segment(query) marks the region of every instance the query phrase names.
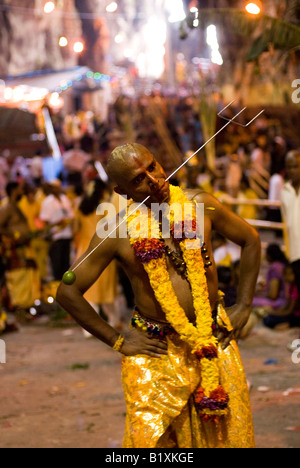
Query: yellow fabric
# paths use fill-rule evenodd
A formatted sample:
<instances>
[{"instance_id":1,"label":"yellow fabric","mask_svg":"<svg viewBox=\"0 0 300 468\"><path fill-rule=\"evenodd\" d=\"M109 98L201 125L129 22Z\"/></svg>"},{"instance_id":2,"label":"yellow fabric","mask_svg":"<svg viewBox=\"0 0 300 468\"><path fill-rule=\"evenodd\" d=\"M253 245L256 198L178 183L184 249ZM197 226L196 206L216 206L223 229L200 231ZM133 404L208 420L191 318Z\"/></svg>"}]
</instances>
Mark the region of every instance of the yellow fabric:
<instances>
[{"instance_id":1,"label":"yellow fabric","mask_svg":"<svg viewBox=\"0 0 300 468\"><path fill-rule=\"evenodd\" d=\"M41 238L36 238L38 239L33 239L31 242L31 247L33 255L32 255L37 265L38 270L40 275L40 278L43 279L47 278L48 271L48 267L47 262L49 251L49 243L45 240Z\"/></svg>"},{"instance_id":2,"label":"yellow fabric","mask_svg":"<svg viewBox=\"0 0 300 468\"><path fill-rule=\"evenodd\" d=\"M9 294L9 296L13 306L26 309L30 308L34 303L35 301L40 299L40 283L37 270L31 269L20 268L15 270L10 271L6 271L5 275L6 279L6 283Z\"/></svg>"},{"instance_id":3,"label":"yellow fabric","mask_svg":"<svg viewBox=\"0 0 300 468\"><path fill-rule=\"evenodd\" d=\"M232 258L230 254L228 253L221 261L217 262L217 265L218 267L221 266L225 267L230 268L232 264Z\"/></svg>"},{"instance_id":4,"label":"yellow fabric","mask_svg":"<svg viewBox=\"0 0 300 468\"><path fill-rule=\"evenodd\" d=\"M26 218L29 226L30 231L33 232L37 231L37 228L36 221L39 217L39 216L41 209L41 202L36 200L32 203L29 202L27 197L22 197L21 202L20 200L19 206L21 210Z\"/></svg>"},{"instance_id":5,"label":"yellow fabric","mask_svg":"<svg viewBox=\"0 0 300 468\"><path fill-rule=\"evenodd\" d=\"M153 358L143 355L123 358L122 377L127 409L126 429L123 448L254 448L254 435L248 388L243 366L236 342L232 341L229 347L224 351L219 346L219 355L218 362L220 369L221 383L230 397L229 408L229 415L223 418L219 425L212 422L202 422L197 414L193 399L193 394L201 382L201 365L198 359L191 354L187 344L182 341L178 335L174 333L167 337L168 345L168 355L160 358ZM219 305L219 312L223 315L222 319L224 323L224 309Z\"/></svg>"},{"instance_id":6,"label":"yellow fabric","mask_svg":"<svg viewBox=\"0 0 300 468\"><path fill-rule=\"evenodd\" d=\"M84 297L88 301L97 304L113 304L117 293L117 284L118 280L117 275L117 265L115 261L112 261L107 267L96 282L86 293ZM85 216L79 211L77 211L77 218L80 228L75 240L76 252L76 257L79 258L85 253L89 246L91 238L94 236L99 218L96 213L92 213L91 215Z\"/></svg>"},{"instance_id":7,"label":"yellow fabric","mask_svg":"<svg viewBox=\"0 0 300 468\"><path fill-rule=\"evenodd\" d=\"M240 204L242 205L238 205L237 214L241 217L245 219L257 219L257 207L254 205L246 205ZM247 189L243 192L239 192L238 197L238 198L242 199L253 200L257 200L257 194L251 189Z\"/></svg>"},{"instance_id":8,"label":"yellow fabric","mask_svg":"<svg viewBox=\"0 0 300 468\"><path fill-rule=\"evenodd\" d=\"M45 239L41 238L38 238L31 240L30 245L31 248L30 257L34 259L37 265L41 279L47 278L48 271L47 262L49 250L49 243ZM41 222L39 218L39 213L40 215L42 201L41 197L37 199L32 203L28 201L27 197L23 197L20 202L19 205L20 208L27 220L28 225L31 232L36 232L40 228L42 228Z\"/></svg>"}]
</instances>

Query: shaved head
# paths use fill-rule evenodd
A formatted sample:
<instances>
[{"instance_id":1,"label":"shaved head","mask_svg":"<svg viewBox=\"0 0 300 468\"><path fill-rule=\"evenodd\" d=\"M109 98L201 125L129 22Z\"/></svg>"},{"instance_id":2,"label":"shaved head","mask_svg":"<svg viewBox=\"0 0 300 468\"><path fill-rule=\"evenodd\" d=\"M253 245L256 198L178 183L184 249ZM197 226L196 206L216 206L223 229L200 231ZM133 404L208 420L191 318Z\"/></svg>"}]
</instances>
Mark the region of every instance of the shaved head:
<instances>
[{"instance_id":1,"label":"shaved head","mask_svg":"<svg viewBox=\"0 0 300 468\"><path fill-rule=\"evenodd\" d=\"M117 147L112 153L109 159L107 168L109 177L116 183L115 192L121 195L125 195L137 202L142 202L148 198L148 203L160 203L169 199L169 183L166 179L166 175L163 169L152 153L145 147L139 144L131 143Z\"/></svg>"},{"instance_id":2,"label":"shaved head","mask_svg":"<svg viewBox=\"0 0 300 468\"><path fill-rule=\"evenodd\" d=\"M115 182L120 185L125 182L123 178L125 169L127 168L131 161L138 156L145 153L150 153L144 146L136 143L129 143L118 147L112 152L108 161L108 166L107 168L109 177Z\"/></svg>"}]
</instances>

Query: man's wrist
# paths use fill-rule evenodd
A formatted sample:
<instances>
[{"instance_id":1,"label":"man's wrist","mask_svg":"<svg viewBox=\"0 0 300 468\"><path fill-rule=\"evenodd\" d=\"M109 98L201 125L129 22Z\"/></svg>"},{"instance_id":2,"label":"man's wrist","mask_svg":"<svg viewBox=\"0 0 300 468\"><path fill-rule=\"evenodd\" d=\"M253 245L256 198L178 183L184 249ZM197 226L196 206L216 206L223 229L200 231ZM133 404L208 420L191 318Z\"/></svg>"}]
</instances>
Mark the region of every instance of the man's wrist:
<instances>
[{"instance_id":1,"label":"man's wrist","mask_svg":"<svg viewBox=\"0 0 300 468\"><path fill-rule=\"evenodd\" d=\"M124 336L120 334L115 343L113 347L113 351L114 350L118 352L121 352L125 339L125 337Z\"/></svg>"}]
</instances>

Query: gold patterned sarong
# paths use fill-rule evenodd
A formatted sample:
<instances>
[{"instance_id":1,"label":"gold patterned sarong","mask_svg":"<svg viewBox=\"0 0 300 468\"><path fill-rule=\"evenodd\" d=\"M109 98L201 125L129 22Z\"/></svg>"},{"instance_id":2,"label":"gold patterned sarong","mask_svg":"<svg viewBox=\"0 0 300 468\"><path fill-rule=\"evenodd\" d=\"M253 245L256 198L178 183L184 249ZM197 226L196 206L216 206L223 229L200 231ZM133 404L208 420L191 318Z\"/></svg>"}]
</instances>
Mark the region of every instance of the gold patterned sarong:
<instances>
[{"instance_id":1,"label":"gold patterned sarong","mask_svg":"<svg viewBox=\"0 0 300 468\"><path fill-rule=\"evenodd\" d=\"M167 337L168 345L168 355L160 358L154 358L144 355L123 358L122 375L127 411L125 438L123 444L123 448L254 448L254 435L248 388L245 374L239 351L236 342L232 341L226 350L219 347L218 363L220 368L221 384L230 397L229 406L229 414L221 419L219 423L202 421L198 415L194 403L193 394L201 382L201 365L198 359L192 355L187 344L181 340L178 334L172 333ZM226 315L225 311L220 304L218 311L223 323Z\"/></svg>"}]
</instances>

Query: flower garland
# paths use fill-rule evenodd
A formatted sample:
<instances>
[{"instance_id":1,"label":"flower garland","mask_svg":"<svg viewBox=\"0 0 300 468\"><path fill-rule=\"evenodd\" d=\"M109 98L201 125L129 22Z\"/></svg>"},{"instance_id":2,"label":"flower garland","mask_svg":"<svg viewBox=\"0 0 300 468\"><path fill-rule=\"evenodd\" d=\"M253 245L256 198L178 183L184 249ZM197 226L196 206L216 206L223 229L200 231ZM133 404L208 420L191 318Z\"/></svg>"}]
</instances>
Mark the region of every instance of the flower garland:
<instances>
[{"instance_id":1,"label":"flower garland","mask_svg":"<svg viewBox=\"0 0 300 468\"><path fill-rule=\"evenodd\" d=\"M130 241L135 253L148 275L152 289L169 323L180 336L182 340L188 343L193 353L201 362L201 387L196 390L194 398L199 414L204 421L218 421L219 417L227 414L229 397L221 385L217 358L218 354L218 340L213 334L213 318L211 309L204 265L198 238L195 232L196 222L195 205L189 201L182 190L178 187L170 186L170 205L172 209L162 213L170 220L170 230L175 241L179 243L187 269L188 280L191 287L196 318L195 326L189 321L179 302L170 279L166 261L165 246L159 227L159 223L150 209L142 214L137 212L127 218ZM159 232L161 237L157 239L151 238L151 227L153 232ZM178 221L184 212L185 222ZM187 243L196 242L193 248ZM185 208L193 206L186 214ZM136 224L137 217L139 217L139 228ZM196 235L191 241L192 233Z\"/></svg>"}]
</instances>

